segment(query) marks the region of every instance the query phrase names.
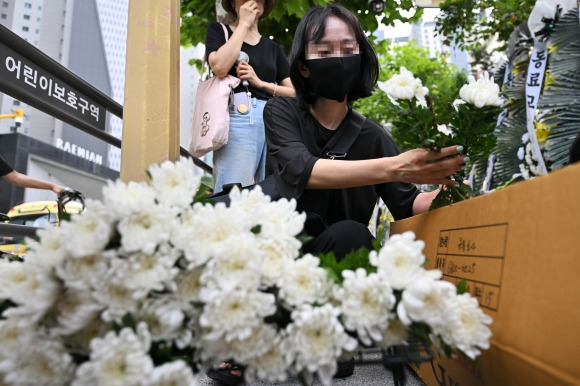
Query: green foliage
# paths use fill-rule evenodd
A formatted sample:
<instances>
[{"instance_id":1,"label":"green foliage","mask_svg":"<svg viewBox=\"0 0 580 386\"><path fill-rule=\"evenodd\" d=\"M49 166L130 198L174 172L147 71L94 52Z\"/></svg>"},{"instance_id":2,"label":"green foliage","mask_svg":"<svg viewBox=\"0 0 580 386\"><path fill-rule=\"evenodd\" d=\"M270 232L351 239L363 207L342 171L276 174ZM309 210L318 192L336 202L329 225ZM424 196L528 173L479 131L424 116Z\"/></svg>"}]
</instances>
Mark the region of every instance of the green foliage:
<instances>
[{"instance_id":1,"label":"green foliage","mask_svg":"<svg viewBox=\"0 0 580 386\"><path fill-rule=\"evenodd\" d=\"M260 21L260 31L262 35L271 37L280 44L285 52L289 55L296 27L300 20L312 6L319 5L324 6L333 0L292 0L290 1L278 1L276 6L267 18ZM192 46L205 42L205 33L209 23L216 20L215 2L204 0L181 0L181 45L185 47ZM407 11L415 8L412 0L401 0L399 4L389 1L385 2L385 11L380 19L380 23L386 26L392 26L397 19L403 22L413 22L419 20L423 10L419 9L411 16L401 15L401 10ZM368 0L343 0L338 2L357 14L362 26L365 31L373 32L377 30L379 23L375 15L368 11Z\"/></svg>"},{"instance_id":2,"label":"green foliage","mask_svg":"<svg viewBox=\"0 0 580 386\"><path fill-rule=\"evenodd\" d=\"M437 19L437 32L444 36L444 41L448 46L452 42L468 50L472 50L480 48L483 41L486 41L497 35L499 42L507 42L511 34L519 24L526 22L536 1L529 0L447 0L440 5L441 14ZM507 47L503 45L497 49L503 51Z\"/></svg>"},{"instance_id":3,"label":"green foliage","mask_svg":"<svg viewBox=\"0 0 580 386\"><path fill-rule=\"evenodd\" d=\"M369 273L376 272L376 267L371 265L369 261L369 249L362 247L356 251L349 253L339 263L337 260L333 252L318 255L320 262L320 266L326 269L328 276L337 283L342 283L343 279L342 274L342 270L350 270L354 271L359 268L364 268Z\"/></svg>"},{"instance_id":4,"label":"green foliage","mask_svg":"<svg viewBox=\"0 0 580 386\"><path fill-rule=\"evenodd\" d=\"M387 41L381 41L374 46L379 58L380 68L380 74L379 79L384 82L400 71L402 65L423 81L423 85L428 88L432 98L437 100L439 104L433 107L438 121L445 122L449 120L450 111L448 107L456 98L462 85L467 82L467 73L459 69L454 65L447 62L447 57L441 54L431 57L428 49L418 45L415 40L403 45L391 43ZM391 103L387 95L382 92L376 92L369 97L354 102L355 109L368 118L384 125L391 123L399 118L400 109ZM391 135L401 150L408 150L412 148L404 140L406 134L394 126L391 130Z\"/></svg>"}]
</instances>

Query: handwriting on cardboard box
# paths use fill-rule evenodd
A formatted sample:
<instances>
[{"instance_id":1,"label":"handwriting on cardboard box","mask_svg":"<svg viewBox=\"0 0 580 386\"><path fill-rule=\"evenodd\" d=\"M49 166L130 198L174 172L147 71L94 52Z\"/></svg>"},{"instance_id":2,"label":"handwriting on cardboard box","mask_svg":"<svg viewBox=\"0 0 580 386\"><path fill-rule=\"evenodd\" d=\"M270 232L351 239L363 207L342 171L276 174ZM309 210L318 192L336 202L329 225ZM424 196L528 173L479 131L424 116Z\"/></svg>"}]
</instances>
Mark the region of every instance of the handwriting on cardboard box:
<instances>
[{"instance_id":1,"label":"handwriting on cardboard box","mask_svg":"<svg viewBox=\"0 0 580 386\"><path fill-rule=\"evenodd\" d=\"M439 234L439 239L435 264L435 268L441 270L445 279L457 284L461 279L465 279L468 292L478 299L480 306L496 311L498 311L508 227L507 223L464 228L441 230Z\"/></svg>"}]
</instances>

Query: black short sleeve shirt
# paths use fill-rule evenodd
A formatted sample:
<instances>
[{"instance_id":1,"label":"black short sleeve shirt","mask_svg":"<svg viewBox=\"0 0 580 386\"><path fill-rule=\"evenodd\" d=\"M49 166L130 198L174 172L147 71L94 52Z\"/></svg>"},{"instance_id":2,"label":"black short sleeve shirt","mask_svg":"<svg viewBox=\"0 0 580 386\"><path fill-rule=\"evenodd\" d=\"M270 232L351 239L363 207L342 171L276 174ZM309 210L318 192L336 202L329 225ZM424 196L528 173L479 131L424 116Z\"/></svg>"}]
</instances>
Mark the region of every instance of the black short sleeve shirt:
<instances>
[{"instance_id":1,"label":"black short sleeve shirt","mask_svg":"<svg viewBox=\"0 0 580 386\"><path fill-rule=\"evenodd\" d=\"M0 157L0 177L2 177L12 172L13 170L13 169L5 160L1 155Z\"/></svg>"},{"instance_id":2,"label":"black short sleeve shirt","mask_svg":"<svg viewBox=\"0 0 580 386\"><path fill-rule=\"evenodd\" d=\"M280 84L282 81L290 76L289 64L287 59L279 44L266 37L262 36L258 44L253 46L244 42L242 46L241 50L247 53L249 58L249 63L253 68L257 76L263 81L272 83L273 82ZM206 33L206 58L212 52L217 51L226 41L222 25L218 22L213 22L209 24ZM266 100L272 97L272 94L264 90L256 89L250 86L249 89L252 95L260 99ZM235 89L235 92L242 92L247 90L241 85ZM235 66L230 69L229 74L236 77ZM228 37L232 35L232 30L226 25Z\"/></svg>"},{"instance_id":3,"label":"black short sleeve shirt","mask_svg":"<svg viewBox=\"0 0 580 386\"><path fill-rule=\"evenodd\" d=\"M321 156L322 145L319 140L326 134L320 132L322 128L305 107L301 106L295 98L278 97L268 101L264 110L264 115L269 161L273 167L277 187L282 197L298 199L298 210L315 212L327 220L329 224L348 219L367 224L372 214L377 198L381 197L395 218L400 219L412 216L413 203L419 192L413 184L395 182L343 189L305 189L314 165ZM366 119L359 134L346 155L345 160L361 160L395 156L400 153L396 145L385 129L373 121ZM351 112L335 131L352 129L354 125Z\"/></svg>"}]
</instances>

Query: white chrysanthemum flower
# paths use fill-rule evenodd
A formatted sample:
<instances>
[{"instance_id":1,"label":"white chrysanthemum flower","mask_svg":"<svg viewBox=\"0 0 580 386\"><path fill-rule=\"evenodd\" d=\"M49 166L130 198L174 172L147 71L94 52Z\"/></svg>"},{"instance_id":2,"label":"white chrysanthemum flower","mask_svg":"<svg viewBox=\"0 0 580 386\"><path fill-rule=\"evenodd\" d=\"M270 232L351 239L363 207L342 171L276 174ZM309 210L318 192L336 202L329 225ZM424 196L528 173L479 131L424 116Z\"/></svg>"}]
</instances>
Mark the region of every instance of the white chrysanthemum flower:
<instances>
[{"instance_id":1,"label":"white chrysanthemum flower","mask_svg":"<svg viewBox=\"0 0 580 386\"><path fill-rule=\"evenodd\" d=\"M286 328L287 338L283 343L283 349L288 364L293 363L296 371L300 372L305 369L309 372L318 374L323 384L329 384L337 368L337 361L344 351L354 351L357 346L357 340L347 334L338 319L340 311L327 303L320 307L303 306L301 309L293 311L291 316L292 321Z\"/></svg>"},{"instance_id":2,"label":"white chrysanthemum flower","mask_svg":"<svg viewBox=\"0 0 580 386\"><path fill-rule=\"evenodd\" d=\"M374 343L379 347L388 347L396 345L408 345L407 340L409 336L409 332L406 326L398 319L393 319L389 321L388 328L382 331L382 339Z\"/></svg>"},{"instance_id":3,"label":"white chrysanthemum flower","mask_svg":"<svg viewBox=\"0 0 580 386\"><path fill-rule=\"evenodd\" d=\"M252 189L246 189L240 190L237 186L232 189L229 194L230 202L229 208L234 211L244 213L261 218L269 208L272 203L271 198L263 193L259 185Z\"/></svg>"},{"instance_id":4,"label":"white chrysanthemum flower","mask_svg":"<svg viewBox=\"0 0 580 386\"><path fill-rule=\"evenodd\" d=\"M262 323L253 328L252 333L246 338L242 340L238 339L235 339L227 343L230 357L234 359L237 362L247 364L252 360L258 357L266 354L279 339L279 334L275 325Z\"/></svg>"},{"instance_id":5,"label":"white chrysanthemum flower","mask_svg":"<svg viewBox=\"0 0 580 386\"><path fill-rule=\"evenodd\" d=\"M94 299L91 292L85 288L67 288L60 296L55 305L57 326L50 331L54 334L63 335L70 335L84 328L97 318L102 308Z\"/></svg>"},{"instance_id":6,"label":"white chrysanthemum flower","mask_svg":"<svg viewBox=\"0 0 580 386\"><path fill-rule=\"evenodd\" d=\"M147 353L149 349L151 341L144 323L140 323L137 328L137 335L129 328L122 329L118 335L113 331L109 331L104 338L94 338L90 345L91 349L90 360L82 364L78 369L73 385L100 384L114 385L139 384L145 380L153 367L152 361Z\"/></svg>"},{"instance_id":7,"label":"white chrysanthemum flower","mask_svg":"<svg viewBox=\"0 0 580 386\"><path fill-rule=\"evenodd\" d=\"M409 325L413 322L425 322L433 328L438 328L446 323L446 313L448 309L448 302L456 293L456 287L452 283L441 280L433 280L426 275L411 284L403 291L402 298L397 307L397 313L400 319L405 325Z\"/></svg>"},{"instance_id":8,"label":"white chrysanthemum flower","mask_svg":"<svg viewBox=\"0 0 580 386\"><path fill-rule=\"evenodd\" d=\"M284 274L280 278L278 282L279 290L279 297L283 302L291 307L296 307L305 304L312 304L316 302L324 303L330 294L332 287L332 282L325 269L319 266L320 259L310 254L306 254L300 259L286 261L283 270Z\"/></svg>"},{"instance_id":9,"label":"white chrysanthemum flower","mask_svg":"<svg viewBox=\"0 0 580 386\"><path fill-rule=\"evenodd\" d=\"M195 379L192 369L182 360L175 360L177 361L167 362L160 366L154 368L147 379L143 381L143 386L194 386L199 385Z\"/></svg>"},{"instance_id":10,"label":"white chrysanthemum flower","mask_svg":"<svg viewBox=\"0 0 580 386\"><path fill-rule=\"evenodd\" d=\"M437 127L438 131L442 133L451 137L452 137L456 136L451 127L443 124L444 125L437 125Z\"/></svg>"},{"instance_id":11,"label":"white chrysanthemum flower","mask_svg":"<svg viewBox=\"0 0 580 386\"><path fill-rule=\"evenodd\" d=\"M455 99L452 105L453 105L454 110L457 112L459 104L460 105L468 103L462 99Z\"/></svg>"},{"instance_id":12,"label":"white chrysanthemum flower","mask_svg":"<svg viewBox=\"0 0 580 386\"><path fill-rule=\"evenodd\" d=\"M115 258L111 259L111 280L121 283L128 288L138 291L148 292L152 290L160 291L164 289L166 284L170 282L177 274L179 269L175 267L176 262L180 256L179 252L166 243L164 243L152 254L140 252L133 253L123 258Z\"/></svg>"},{"instance_id":13,"label":"white chrysanthemum flower","mask_svg":"<svg viewBox=\"0 0 580 386\"><path fill-rule=\"evenodd\" d=\"M459 92L461 99L479 108L486 106L500 106L503 104L503 100L499 94L500 90L499 85L497 85L487 72L484 72L482 77L476 80L473 76L469 76L469 83L461 87L460 92Z\"/></svg>"},{"instance_id":14,"label":"white chrysanthemum flower","mask_svg":"<svg viewBox=\"0 0 580 386\"><path fill-rule=\"evenodd\" d=\"M204 309L199 319L200 326L209 329L205 337L210 340L224 338L226 342L236 339L244 340L252 334L253 329L263 323L263 318L272 315L276 310L275 299L274 295L254 290L241 289L236 291L230 292L207 289L202 292L202 299L205 303Z\"/></svg>"},{"instance_id":15,"label":"white chrysanthemum flower","mask_svg":"<svg viewBox=\"0 0 580 386\"><path fill-rule=\"evenodd\" d=\"M112 324L102 321L100 317L94 319L86 326L82 329L71 335L63 336L61 338L64 344L69 350L69 352L85 357L90 356L90 342L95 338L102 338L113 328Z\"/></svg>"},{"instance_id":16,"label":"white chrysanthemum flower","mask_svg":"<svg viewBox=\"0 0 580 386\"><path fill-rule=\"evenodd\" d=\"M41 266L25 261L22 265L23 270L17 273L17 277L10 280L2 285L6 297L20 306L7 309L4 313L5 316L9 316L22 317L24 323L35 323L43 317L46 311L52 307L60 295L61 288L61 284L51 271Z\"/></svg>"},{"instance_id":17,"label":"white chrysanthemum flower","mask_svg":"<svg viewBox=\"0 0 580 386\"><path fill-rule=\"evenodd\" d=\"M341 272L344 278L343 287L335 287L335 297L340 303L340 309L345 327L349 330L356 331L361 342L366 345L371 345L373 341L380 341L382 337L382 331L387 328L390 319L394 318L393 308L396 300L388 281L382 280L380 276L374 273L367 276L366 269L360 268L355 271L345 270Z\"/></svg>"},{"instance_id":18,"label":"white chrysanthemum flower","mask_svg":"<svg viewBox=\"0 0 580 386\"><path fill-rule=\"evenodd\" d=\"M393 75L387 82L378 82L378 87L390 97L395 99L408 100L415 98L422 106L426 106L426 102L425 97L429 92L427 88L423 86L421 80L413 76L413 74L404 67L400 67L400 73Z\"/></svg>"},{"instance_id":19,"label":"white chrysanthemum flower","mask_svg":"<svg viewBox=\"0 0 580 386\"><path fill-rule=\"evenodd\" d=\"M265 256L261 269L263 286L267 287L275 285L283 274L284 273L283 269L285 262L292 261L299 256L299 251L302 245L300 241L294 237L290 238L268 238L258 237L256 240L255 249L264 252Z\"/></svg>"},{"instance_id":20,"label":"white chrysanthemum flower","mask_svg":"<svg viewBox=\"0 0 580 386\"><path fill-rule=\"evenodd\" d=\"M168 242L175 222L176 213L165 206L162 210L157 206L142 207L140 212L131 214L126 216L121 219L117 227L121 237L121 242L122 250L126 252L133 252L142 251L143 253L152 254L159 245Z\"/></svg>"},{"instance_id":21,"label":"white chrysanthemum flower","mask_svg":"<svg viewBox=\"0 0 580 386\"><path fill-rule=\"evenodd\" d=\"M110 211L115 218L119 219L134 213L139 213L145 208L151 207L155 205L156 192L148 183L142 182L130 181L126 183L120 180L113 181L108 181L107 186L103 188L103 203Z\"/></svg>"},{"instance_id":22,"label":"white chrysanthemum flower","mask_svg":"<svg viewBox=\"0 0 580 386\"><path fill-rule=\"evenodd\" d=\"M260 287L261 269L265 254L260 251L255 249L255 238L253 234L249 232L245 234L235 235L215 248L215 255L207 263L201 276L201 280L204 285L219 288L225 291L231 291L237 288L257 289Z\"/></svg>"},{"instance_id":23,"label":"white chrysanthemum flower","mask_svg":"<svg viewBox=\"0 0 580 386\"><path fill-rule=\"evenodd\" d=\"M11 262L0 258L0 284L0 299L10 299L14 291L11 289L16 288L24 285L28 278L28 276L23 263L19 262Z\"/></svg>"},{"instance_id":24,"label":"white chrysanthemum flower","mask_svg":"<svg viewBox=\"0 0 580 386\"><path fill-rule=\"evenodd\" d=\"M51 224L45 224L44 228L37 230L36 235L40 240L40 241L30 238L26 238L26 243L29 247L26 253L26 258L28 262L34 260L36 264L41 264L45 266L55 266L61 263L68 255L68 250L66 246L68 240L65 236L65 233Z\"/></svg>"},{"instance_id":25,"label":"white chrysanthemum flower","mask_svg":"<svg viewBox=\"0 0 580 386\"><path fill-rule=\"evenodd\" d=\"M147 295L146 293L132 290L122 284L109 280L105 280L99 286L94 288L93 296L100 305L107 307L102 314L102 319L108 322L113 321L120 322L123 316L129 312L135 312L137 308L137 301L143 298Z\"/></svg>"},{"instance_id":26,"label":"white chrysanthemum flower","mask_svg":"<svg viewBox=\"0 0 580 386\"><path fill-rule=\"evenodd\" d=\"M63 239L62 243L67 250L69 255L76 257L81 257L100 253L110 241L112 235L114 231L110 211L99 202L95 201L91 201L84 212L71 217L71 221L61 223L60 230L63 234Z\"/></svg>"},{"instance_id":27,"label":"white chrysanthemum flower","mask_svg":"<svg viewBox=\"0 0 580 386\"><path fill-rule=\"evenodd\" d=\"M492 322L492 318L483 312L479 307L478 301L468 293L464 293L450 298L448 304L448 308L446 311L447 323L440 328L434 329L434 333L439 333L445 342L450 345L459 349L473 360L481 353L479 349L487 349L490 347L489 340L491 336L491 331L487 325Z\"/></svg>"},{"instance_id":28,"label":"white chrysanthemum flower","mask_svg":"<svg viewBox=\"0 0 580 386\"><path fill-rule=\"evenodd\" d=\"M90 360L79 366L72 386L101 385L120 386L141 384L148 378L153 368L153 363L151 358L148 354L151 342L145 323L138 323L136 335L131 328L123 328L118 335L112 330L103 338L95 338L91 343L91 351Z\"/></svg>"},{"instance_id":29,"label":"white chrysanthemum flower","mask_svg":"<svg viewBox=\"0 0 580 386\"><path fill-rule=\"evenodd\" d=\"M293 238L302 231L306 217L306 213L300 213L296 211L296 200L280 199L269 204L262 212L263 216L258 220L261 225L261 231L257 237L270 238Z\"/></svg>"},{"instance_id":30,"label":"white chrysanthemum flower","mask_svg":"<svg viewBox=\"0 0 580 386\"><path fill-rule=\"evenodd\" d=\"M38 338L33 343L26 347L22 346L14 352L11 358L0 362L0 373L4 374L3 381L8 385L38 385L57 386L69 384L74 375L75 365L73 360L64 347L60 340L53 340Z\"/></svg>"},{"instance_id":31,"label":"white chrysanthemum flower","mask_svg":"<svg viewBox=\"0 0 580 386\"><path fill-rule=\"evenodd\" d=\"M28 325L21 323L18 318L9 318L7 319L0 320L0 363L7 358L13 357L21 348L28 347L33 344L36 335L37 325Z\"/></svg>"},{"instance_id":32,"label":"white chrysanthemum flower","mask_svg":"<svg viewBox=\"0 0 580 386\"><path fill-rule=\"evenodd\" d=\"M171 243L177 248L183 251L187 260L195 266L203 265L216 253L216 249L229 238L238 234L245 234L249 232L255 224L251 219L250 215L239 210L237 211L227 207L222 202L215 205L204 205L197 203L191 208L186 208L180 213L179 221L175 226L174 232L171 239Z\"/></svg>"},{"instance_id":33,"label":"white chrysanthemum flower","mask_svg":"<svg viewBox=\"0 0 580 386\"><path fill-rule=\"evenodd\" d=\"M70 257L66 259L60 264L55 267L55 272L57 276L65 282L67 287L84 288L88 285L97 285L101 283L106 279L109 267L109 259L103 257L112 254L117 254L114 252L105 252L104 256L100 255L88 255L78 258L74 258Z\"/></svg>"},{"instance_id":34,"label":"white chrysanthemum flower","mask_svg":"<svg viewBox=\"0 0 580 386\"><path fill-rule=\"evenodd\" d=\"M176 303L171 302L164 298L160 297L155 299L149 299L145 300L134 316L136 320L141 321L146 323L151 336L154 341L170 341L181 335L184 325L185 316L183 312Z\"/></svg>"},{"instance_id":35,"label":"white chrysanthemum flower","mask_svg":"<svg viewBox=\"0 0 580 386\"><path fill-rule=\"evenodd\" d=\"M282 335L278 333L274 336L268 335L267 345L264 345L267 349L262 353L249 359L244 374L246 380L252 380L256 378L273 382L283 382L287 380L287 366L284 354L282 350Z\"/></svg>"},{"instance_id":36,"label":"white chrysanthemum flower","mask_svg":"<svg viewBox=\"0 0 580 386\"><path fill-rule=\"evenodd\" d=\"M200 278L204 267L197 267L193 269L181 269L174 280L175 286L174 292L172 296L181 306L183 309L186 305L190 305L193 302L201 302L200 293L202 286Z\"/></svg>"},{"instance_id":37,"label":"white chrysanthemum flower","mask_svg":"<svg viewBox=\"0 0 580 386\"><path fill-rule=\"evenodd\" d=\"M370 263L378 268L378 273L386 278L393 288L397 290L401 290L421 276L424 270L422 266L425 262L425 257L423 254L424 242L420 240L415 240L415 234L411 230L403 233L390 236L379 252L371 251L369 255L369 259Z\"/></svg>"},{"instance_id":38,"label":"white chrysanthemum flower","mask_svg":"<svg viewBox=\"0 0 580 386\"><path fill-rule=\"evenodd\" d=\"M199 187L201 178L196 172L196 167L191 158L182 157L178 162L165 161L160 164L154 164L148 169L151 176L151 185L157 194L157 199L161 204L183 208L189 206L192 202L196 192Z\"/></svg>"}]
</instances>

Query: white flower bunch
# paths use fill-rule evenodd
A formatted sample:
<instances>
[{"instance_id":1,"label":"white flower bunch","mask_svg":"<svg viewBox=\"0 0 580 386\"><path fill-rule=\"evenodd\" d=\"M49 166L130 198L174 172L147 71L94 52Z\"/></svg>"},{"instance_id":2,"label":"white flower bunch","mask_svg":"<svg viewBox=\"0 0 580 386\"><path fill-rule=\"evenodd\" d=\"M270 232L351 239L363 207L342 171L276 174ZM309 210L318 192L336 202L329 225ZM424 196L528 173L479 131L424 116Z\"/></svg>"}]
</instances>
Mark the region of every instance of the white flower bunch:
<instances>
[{"instance_id":1,"label":"white flower bunch","mask_svg":"<svg viewBox=\"0 0 580 386\"><path fill-rule=\"evenodd\" d=\"M423 242L414 240L414 233L409 231L402 234L391 236L385 245L379 252L371 251L369 258L371 263L379 268L377 273L389 278L395 288L401 291L401 300L396 307L396 311L398 318L404 325L409 326L414 323L426 323L431 329L432 336L440 336L446 344L461 350L468 356L473 359L481 352L477 348L488 349L491 332L487 325L491 323L492 319L481 311L476 300L466 293L458 295L455 285L446 281L440 280L441 274L440 270L425 270L423 266L425 259L422 250L424 246Z\"/></svg>"},{"instance_id":2,"label":"white flower bunch","mask_svg":"<svg viewBox=\"0 0 580 386\"><path fill-rule=\"evenodd\" d=\"M500 91L499 85L494 82L493 78L490 78L488 72L484 72L477 80L472 76L468 76L469 83L462 86L459 93L462 100L479 108L486 106L501 106L504 101L499 95Z\"/></svg>"},{"instance_id":3,"label":"white flower bunch","mask_svg":"<svg viewBox=\"0 0 580 386\"><path fill-rule=\"evenodd\" d=\"M192 160L183 159L175 163L167 162L150 167L151 183L111 182L104 190L104 202L88 201L86 211L58 227L39 230L39 242L28 241L31 247L23 262L0 261L0 302L3 306L0 323L0 383L9 385L32 384L62 385L193 384L196 367L208 368L230 359L246 365L244 376L249 381L255 378L283 382L289 372L301 373L306 379L317 373L324 384L329 384L340 360L357 349L360 344L382 346L405 343L413 323L428 323L433 334L472 357L488 346L490 320L468 294L457 296L453 285L439 280L439 271L424 271L423 242L415 240L412 233L392 236L380 251L369 253L369 269L341 270L342 280L334 281L320 257L300 254L301 244L296 237L301 232L306 216L295 211L296 201L281 200L273 202L258 189L230 192L231 206L194 201L200 178L194 176Z\"/></svg>"},{"instance_id":4,"label":"white flower bunch","mask_svg":"<svg viewBox=\"0 0 580 386\"><path fill-rule=\"evenodd\" d=\"M414 77L413 74L404 67L400 67L400 73L395 75L385 82L379 81L378 84L379 89L386 93L391 99L393 103L397 104L396 100L398 99L411 101L414 97L421 106L427 106L425 97L430 91L422 85L422 81L419 79Z\"/></svg>"}]
</instances>

